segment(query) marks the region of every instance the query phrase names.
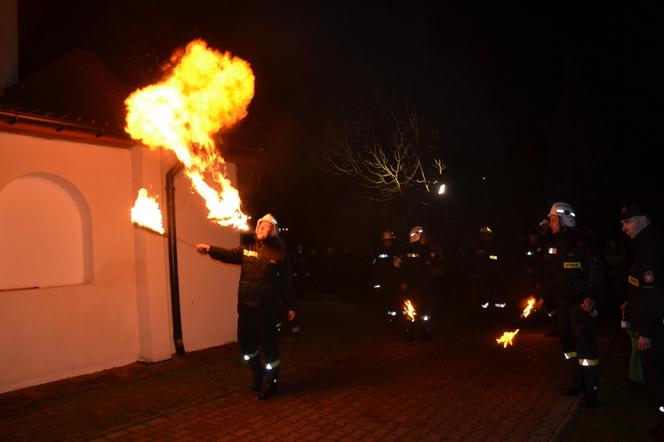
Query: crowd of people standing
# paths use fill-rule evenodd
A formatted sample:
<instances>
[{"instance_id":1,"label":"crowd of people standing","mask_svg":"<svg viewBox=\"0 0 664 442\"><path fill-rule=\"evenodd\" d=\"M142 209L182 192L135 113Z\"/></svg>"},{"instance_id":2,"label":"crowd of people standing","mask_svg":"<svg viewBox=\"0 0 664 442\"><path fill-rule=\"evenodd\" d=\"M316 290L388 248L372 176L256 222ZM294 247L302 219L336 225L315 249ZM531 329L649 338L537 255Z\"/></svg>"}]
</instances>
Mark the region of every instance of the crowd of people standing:
<instances>
[{"instance_id":1,"label":"crowd of people standing","mask_svg":"<svg viewBox=\"0 0 664 442\"><path fill-rule=\"evenodd\" d=\"M427 227L417 225L408 230L407 241L399 243L393 231L383 230L375 247L358 254L345 247L339 255L331 245L319 257L314 249L308 252L300 243L290 252L279 236L279 224L270 213L258 220L252 241L235 249L225 249L202 243L196 246L200 253L228 263L242 265L238 294L238 337L243 357L252 370L253 388L261 399L270 399L276 392L280 363L277 340L280 311L284 308L293 333L299 333L297 299L304 300L311 289L340 290L366 293L370 289L392 325L405 314L404 339L413 340L416 335L429 342L432 338L432 321L437 309L455 310L461 304L484 310L502 310L525 296L538 297L537 308L548 313L555 327L547 335L559 336L563 356L570 368L570 382L561 392L569 396L581 395L581 404L592 408L598 401L600 358L598 351L596 318L600 312L623 311L623 318L628 317L643 370L643 380L655 404L661 423L650 431L657 440L664 440L664 287L664 247L657 230L652 226L650 213L640 205L625 206L618 218L628 244L613 236L601 244L592 231L579 229L574 208L566 202L556 202L537 226L510 244L498 244L491 226L480 226L477 238L454 250L432 237Z\"/></svg>"}]
</instances>

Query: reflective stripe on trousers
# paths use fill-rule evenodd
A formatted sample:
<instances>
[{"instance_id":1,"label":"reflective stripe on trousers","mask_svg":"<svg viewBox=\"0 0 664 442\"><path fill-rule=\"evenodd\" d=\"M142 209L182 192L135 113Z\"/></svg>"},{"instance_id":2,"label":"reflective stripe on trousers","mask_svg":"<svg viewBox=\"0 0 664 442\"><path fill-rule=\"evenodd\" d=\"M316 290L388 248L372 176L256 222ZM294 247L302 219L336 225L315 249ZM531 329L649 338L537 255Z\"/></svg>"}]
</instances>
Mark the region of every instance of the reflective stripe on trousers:
<instances>
[{"instance_id":1,"label":"reflective stripe on trousers","mask_svg":"<svg viewBox=\"0 0 664 442\"><path fill-rule=\"evenodd\" d=\"M246 361L248 361L253 358L257 356L259 352L257 349L254 353L249 354L245 354L243 355L243 359Z\"/></svg>"},{"instance_id":2,"label":"reflective stripe on trousers","mask_svg":"<svg viewBox=\"0 0 664 442\"><path fill-rule=\"evenodd\" d=\"M276 361L270 362L265 365L265 369L267 370L271 370L279 366L280 364L280 359L277 359Z\"/></svg>"}]
</instances>

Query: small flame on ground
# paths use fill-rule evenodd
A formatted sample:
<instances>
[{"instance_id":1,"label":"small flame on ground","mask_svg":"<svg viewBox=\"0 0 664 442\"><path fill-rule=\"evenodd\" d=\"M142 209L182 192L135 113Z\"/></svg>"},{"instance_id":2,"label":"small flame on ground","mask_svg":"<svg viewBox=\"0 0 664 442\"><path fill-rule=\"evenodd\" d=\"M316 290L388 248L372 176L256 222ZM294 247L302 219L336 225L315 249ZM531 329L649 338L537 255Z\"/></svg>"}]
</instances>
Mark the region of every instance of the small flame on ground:
<instances>
[{"instance_id":1,"label":"small flame on ground","mask_svg":"<svg viewBox=\"0 0 664 442\"><path fill-rule=\"evenodd\" d=\"M530 314L534 309L534 305L536 301L536 299L532 296L527 299L527 304L526 308L522 311L521 317L525 318L529 316Z\"/></svg>"},{"instance_id":2,"label":"small flame on ground","mask_svg":"<svg viewBox=\"0 0 664 442\"><path fill-rule=\"evenodd\" d=\"M126 131L135 139L139 140L152 149L160 147L174 152L185 168L184 174L190 179L192 186L205 201L209 212L208 218L221 225L248 231L247 216L241 211L241 202L238 191L225 176L226 165L212 137L215 133L233 126L247 115L247 108L254 95L254 75L249 63L227 52L221 53L208 47L204 40L194 40L182 51L177 52L171 59L172 70L163 81L135 91L124 101L127 106Z\"/></svg>"},{"instance_id":3,"label":"small flame on ground","mask_svg":"<svg viewBox=\"0 0 664 442\"><path fill-rule=\"evenodd\" d=\"M497 343L502 344L505 349L509 345L513 345L513 340L516 335L519 331L519 329L514 330L516 331L510 332L504 332L503 334L500 338L496 339Z\"/></svg>"},{"instance_id":4,"label":"small flame on ground","mask_svg":"<svg viewBox=\"0 0 664 442\"><path fill-rule=\"evenodd\" d=\"M404 301L403 309L404 307L403 314L407 316L409 320L414 321L417 314L417 313L412 302L408 299Z\"/></svg>"},{"instance_id":5,"label":"small flame on ground","mask_svg":"<svg viewBox=\"0 0 664 442\"><path fill-rule=\"evenodd\" d=\"M138 193L138 195L134 205L131 209L131 221L136 225L153 231L162 235L165 233L162 221L162 215L158 204L155 198L149 196L148 192L145 188L141 188Z\"/></svg>"}]
</instances>

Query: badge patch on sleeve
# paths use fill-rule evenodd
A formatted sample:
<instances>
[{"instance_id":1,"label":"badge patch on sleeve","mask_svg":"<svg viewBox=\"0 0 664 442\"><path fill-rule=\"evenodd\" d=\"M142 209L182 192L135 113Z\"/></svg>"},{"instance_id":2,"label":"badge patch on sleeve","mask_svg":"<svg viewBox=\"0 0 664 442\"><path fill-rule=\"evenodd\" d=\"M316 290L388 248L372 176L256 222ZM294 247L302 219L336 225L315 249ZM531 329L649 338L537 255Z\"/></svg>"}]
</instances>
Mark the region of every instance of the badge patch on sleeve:
<instances>
[{"instance_id":1,"label":"badge patch on sleeve","mask_svg":"<svg viewBox=\"0 0 664 442\"><path fill-rule=\"evenodd\" d=\"M575 262L570 261L566 262L563 262L563 268L566 269L581 269L582 267L581 262Z\"/></svg>"},{"instance_id":2,"label":"badge patch on sleeve","mask_svg":"<svg viewBox=\"0 0 664 442\"><path fill-rule=\"evenodd\" d=\"M637 287L639 287L639 280L636 278L630 275L628 277L628 283Z\"/></svg>"},{"instance_id":3,"label":"badge patch on sleeve","mask_svg":"<svg viewBox=\"0 0 664 442\"><path fill-rule=\"evenodd\" d=\"M655 277L654 272L650 271L645 271L643 275L643 280L645 284L652 285L655 281Z\"/></svg>"}]
</instances>

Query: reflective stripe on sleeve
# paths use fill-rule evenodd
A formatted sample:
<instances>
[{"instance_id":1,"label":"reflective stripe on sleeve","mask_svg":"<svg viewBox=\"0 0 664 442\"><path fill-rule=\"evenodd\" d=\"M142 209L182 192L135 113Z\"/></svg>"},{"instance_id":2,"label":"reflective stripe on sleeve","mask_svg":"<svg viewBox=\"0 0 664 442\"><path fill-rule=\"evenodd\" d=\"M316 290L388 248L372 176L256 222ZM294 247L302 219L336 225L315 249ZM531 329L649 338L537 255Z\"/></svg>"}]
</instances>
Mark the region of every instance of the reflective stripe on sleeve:
<instances>
[{"instance_id":1,"label":"reflective stripe on sleeve","mask_svg":"<svg viewBox=\"0 0 664 442\"><path fill-rule=\"evenodd\" d=\"M565 352L563 354L566 360L567 360L579 357L578 356L578 353L576 352Z\"/></svg>"},{"instance_id":2,"label":"reflective stripe on sleeve","mask_svg":"<svg viewBox=\"0 0 664 442\"><path fill-rule=\"evenodd\" d=\"M599 360L597 359L579 359L578 363L582 366L590 367L599 366Z\"/></svg>"}]
</instances>

